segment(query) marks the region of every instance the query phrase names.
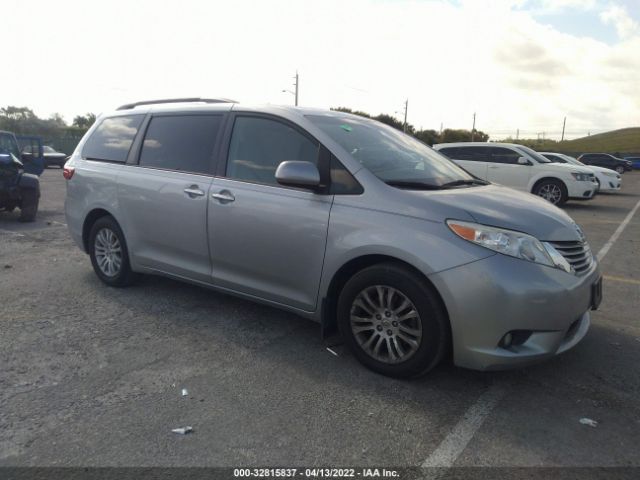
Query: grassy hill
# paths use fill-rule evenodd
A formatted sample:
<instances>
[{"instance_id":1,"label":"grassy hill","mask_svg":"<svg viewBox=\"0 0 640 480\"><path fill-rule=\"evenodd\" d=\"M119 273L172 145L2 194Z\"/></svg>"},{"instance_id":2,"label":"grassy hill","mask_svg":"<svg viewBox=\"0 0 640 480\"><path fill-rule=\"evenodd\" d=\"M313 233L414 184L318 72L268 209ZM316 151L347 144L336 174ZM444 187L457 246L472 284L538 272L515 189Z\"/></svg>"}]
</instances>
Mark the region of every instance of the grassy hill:
<instances>
[{"instance_id":1,"label":"grassy hill","mask_svg":"<svg viewBox=\"0 0 640 480\"><path fill-rule=\"evenodd\" d=\"M614 154L619 152L621 155L630 154L635 154L640 155L640 127L632 127L630 128L620 129L571 140L560 142L548 139L543 140L539 139L522 139L516 140L510 137L502 140L492 140L498 141L523 144L532 148L538 151L552 151L578 155L582 153L597 153L601 152Z\"/></svg>"},{"instance_id":2,"label":"grassy hill","mask_svg":"<svg viewBox=\"0 0 640 480\"><path fill-rule=\"evenodd\" d=\"M584 153L593 152L597 152L616 153L614 152L629 153L640 152L640 127L632 127L603 133L557 143L554 146L555 150L562 152L579 152Z\"/></svg>"}]
</instances>

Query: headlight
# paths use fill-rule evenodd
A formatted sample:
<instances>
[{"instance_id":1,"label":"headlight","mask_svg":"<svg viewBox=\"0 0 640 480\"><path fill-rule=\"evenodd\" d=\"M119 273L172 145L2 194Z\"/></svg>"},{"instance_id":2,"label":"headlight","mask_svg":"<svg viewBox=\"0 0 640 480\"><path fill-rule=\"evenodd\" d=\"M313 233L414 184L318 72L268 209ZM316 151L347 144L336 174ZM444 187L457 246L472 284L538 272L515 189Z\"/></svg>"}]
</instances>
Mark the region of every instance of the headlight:
<instances>
[{"instance_id":1,"label":"headlight","mask_svg":"<svg viewBox=\"0 0 640 480\"><path fill-rule=\"evenodd\" d=\"M591 181L591 175L592 174L571 172L572 176L578 181Z\"/></svg>"},{"instance_id":2,"label":"headlight","mask_svg":"<svg viewBox=\"0 0 640 480\"><path fill-rule=\"evenodd\" d=\"M565 258L549 244L541 241L530 235L519 232L472 223L454 220L447 220L448 227L458 236L468 241L497 252L517 258L536 263L561 269L567 272L571 272L571 267Z\"/></svg>"}]
</instances>

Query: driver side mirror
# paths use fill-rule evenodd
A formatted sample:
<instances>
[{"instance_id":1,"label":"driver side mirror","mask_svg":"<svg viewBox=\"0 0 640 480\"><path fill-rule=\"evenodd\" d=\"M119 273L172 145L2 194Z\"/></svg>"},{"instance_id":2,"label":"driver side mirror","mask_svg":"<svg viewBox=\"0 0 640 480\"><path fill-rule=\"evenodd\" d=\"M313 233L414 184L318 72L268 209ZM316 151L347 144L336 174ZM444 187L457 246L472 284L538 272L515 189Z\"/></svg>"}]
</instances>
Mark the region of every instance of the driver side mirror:
<instances>
[{"instance_id":1,"label":"driver side mirror","mask_svg":"<svg viewBox=\"0 0 640 480\"><path fill-rule=\"evenodd\" d=\"M279 184L286 186L316 190L320 185L320 174L318 168L313 163L306 161L283 161L278 167L275 174L276 179Z\"/></svg>"},{"instance_id":2,"label":"driver side mirror","mask_svg":"<svg viewBox=\"0 0 640 480\"><path fill-rule=\"evenodd\" d=\"M520 165L528 165L528 166L532 165L530 161L524 157L523 158L522 156L518 158L517 163Z\"/></svg>"}]
</instances>

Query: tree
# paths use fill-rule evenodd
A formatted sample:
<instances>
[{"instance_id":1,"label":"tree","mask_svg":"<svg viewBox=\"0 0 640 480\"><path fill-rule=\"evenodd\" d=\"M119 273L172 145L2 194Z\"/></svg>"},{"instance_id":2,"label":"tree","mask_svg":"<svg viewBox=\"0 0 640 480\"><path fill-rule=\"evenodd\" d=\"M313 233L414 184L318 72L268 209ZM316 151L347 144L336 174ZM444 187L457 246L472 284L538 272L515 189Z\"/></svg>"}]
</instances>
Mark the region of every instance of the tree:
<instances>
[{"instance_id":1,"label":"tree","mask_svg":"<svg viewBox=\"0 0 640 480\"><path fill-rule=\"evenodd\" d=\"M74 117L72 125L74 127L87 130L92 126L96 119L96 115L92 113L87 113L87 114Z\"/></svg>"},{"instance_id":2,"label":"tree","mask_svg":"<svg viewBox=\"0 0 640 480\"><path fill-rule=\"evenodd\" d=\"M420 130L414 133L415 138L432 147L435 143L440 143L440 137L439 133L435 130L431 129L425 130Z\"/></svg>"}]
</instances>

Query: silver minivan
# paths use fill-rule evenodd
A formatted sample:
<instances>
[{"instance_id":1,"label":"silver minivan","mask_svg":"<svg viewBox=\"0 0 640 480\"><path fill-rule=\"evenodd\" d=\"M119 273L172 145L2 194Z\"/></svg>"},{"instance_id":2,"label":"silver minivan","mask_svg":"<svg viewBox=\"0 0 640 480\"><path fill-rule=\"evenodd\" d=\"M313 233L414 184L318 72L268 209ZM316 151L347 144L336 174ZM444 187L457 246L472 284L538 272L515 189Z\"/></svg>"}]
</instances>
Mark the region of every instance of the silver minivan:
<instances>
[{"instance_id":1,"label":"silver minivan","mask_svg":"<svg viewBox=\"0 0 640 480\"><path fill-rule=\"evenodd\" d=\"M449 354L458 366L476 369L498 369L534 363L570 349L584 337L590 325L590 310L598 307L602 293L600 269L581 230L566 213L540 198L480 180L416 139L370 119L334 111L272 106L253 107L222 100L187 100L132 103L100 117L80 143L63 170L67 183L66 214L71 237L90 256L96 275L109 286L124 287L139 274L163 275L282 308L319 322L325 335L337 331L363 365L388 376L409 377L425 373Z\"/></svg>"}]
</instances>

